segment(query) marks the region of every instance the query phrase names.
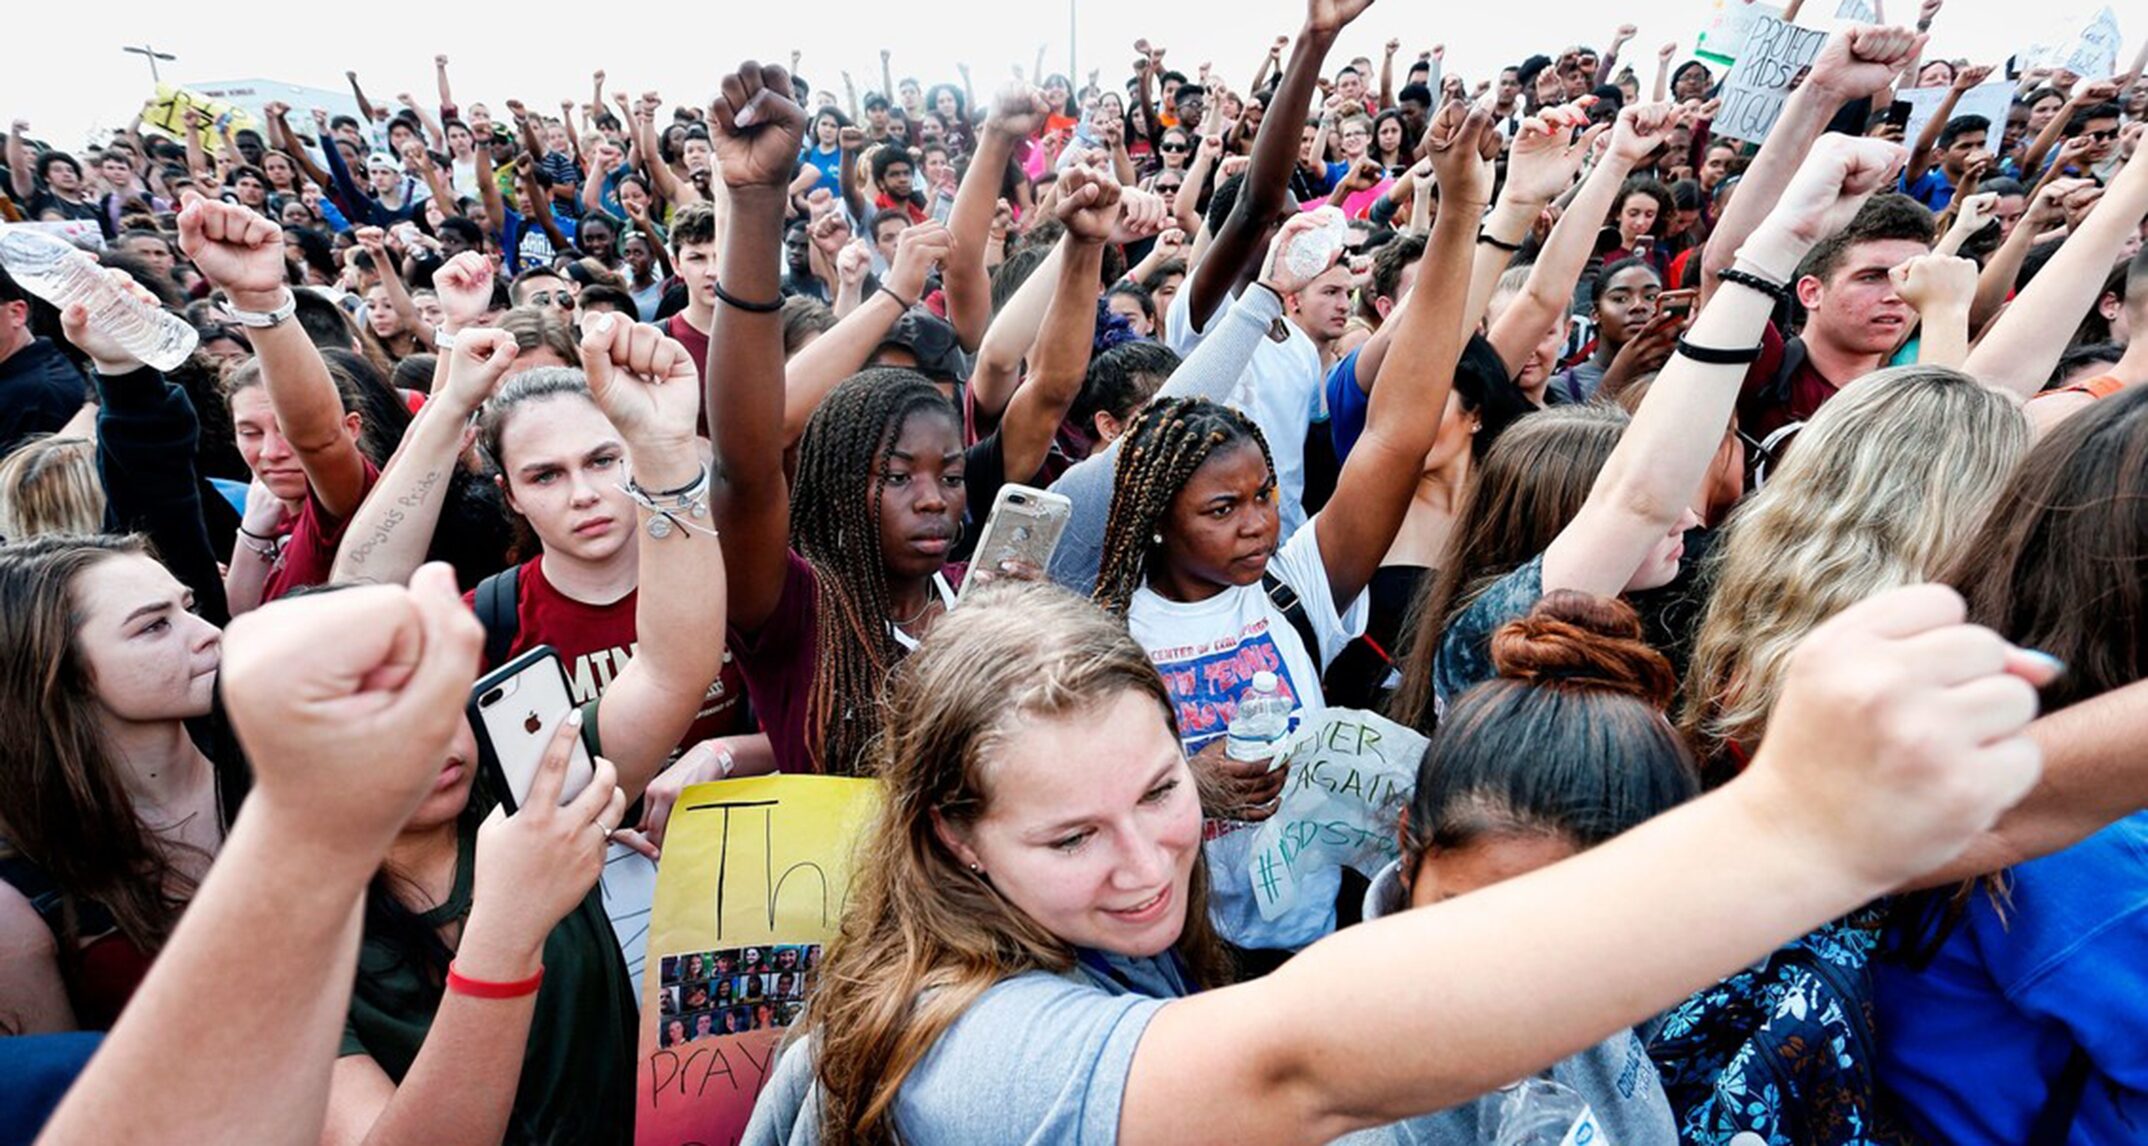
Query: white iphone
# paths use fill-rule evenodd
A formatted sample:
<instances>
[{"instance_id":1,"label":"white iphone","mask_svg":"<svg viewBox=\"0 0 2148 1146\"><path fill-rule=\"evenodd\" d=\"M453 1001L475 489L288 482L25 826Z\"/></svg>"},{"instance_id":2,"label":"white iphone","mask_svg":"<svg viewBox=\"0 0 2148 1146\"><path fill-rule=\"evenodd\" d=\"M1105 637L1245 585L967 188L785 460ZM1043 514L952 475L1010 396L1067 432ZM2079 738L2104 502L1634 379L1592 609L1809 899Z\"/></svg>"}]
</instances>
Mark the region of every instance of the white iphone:
<instances>
[{"instance_id":1,"label":"white iphone","mask_svg":"<svg viewBox=\"0 0 2148 1146\"><path fill-rule=\"evenodd\" d=\"M1018 562L1045 571L1070 518L1073 504L1065 496L1021 484L1002 485L972 556L970 567L973 572L982 570L997 574L1005 562ZM965 578L961 593L965 595L978 581L974 575Z\"/></svg>"},{"instance_id":2,"label":"white iphone","mask_svg":"<svg viewBox=\"0 0 2148 1146\"><path fill-rule=\"evenodd\" d=\"M554 648L540 645L507 662L472 685L468 712L483 755L489 757L498 769L511 813L526 801L546 750L562 723L575 708L562 664ZM580 793L593 779L594 765L585 744L577 737L572 749L559 801L563 805Z\"/></svg>"}]
</instances>

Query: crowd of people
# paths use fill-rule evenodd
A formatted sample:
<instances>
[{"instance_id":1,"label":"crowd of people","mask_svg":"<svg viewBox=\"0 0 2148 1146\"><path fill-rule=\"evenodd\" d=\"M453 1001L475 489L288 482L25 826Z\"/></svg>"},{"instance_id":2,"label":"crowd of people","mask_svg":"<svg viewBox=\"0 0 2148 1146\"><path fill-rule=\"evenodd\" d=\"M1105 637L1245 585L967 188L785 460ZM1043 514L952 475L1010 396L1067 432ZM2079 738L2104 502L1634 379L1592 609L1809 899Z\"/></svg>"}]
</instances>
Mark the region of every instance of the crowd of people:
<instances>
[{"instance_id":1,"label":"crowd of people","mask_svg":"<svg viewBox=\"0 0 2148 1146\"><path fill-rule=\"evenodd\" d=\"M782 1028L745 1142L1513 1142L1531 1101L1611 1143L2105 1143L2141 1140L2148 913L2148 431L2148 50L2113 77L1931 51L1942 9L1832 33L1759 140L1717 133L1724 70L1669 43L1637 72L1633 27L1477 78L1446 71L1444 46L1345 58L1368 0L1309 0L1245 83L1142 39L1128 74L1032 75L995 92L880 73L877 88L747 61L702 106L613 90L541 106L458 100L437 56L438 105L354 93L360 117L270 105L259 129L193 110L177 136L134 124L80 155L9 131L0 217L78 235L113 292L191 323L199 348L174 371L146 367L102 308L51 305L0 271L0 982L0 1142L631 1142L643 956L607 918L608 859L661 864L668 814L690 784L770 774L876 777L884 797L859 836L840 932L825 945L647 953L662 1045ZM1227 753L1239 700L1270 675L1300 718L1333 706L1377 711L1429 738L1383 871L1313 870L1288 911L1264 912L1248 871L1252 840L1302 781L1287 764ZM574 705L518 802L465 713L478 673L552 648ZM1048 562L971 560L996 498L1018 485L1065 498L1066 527ZM1955 107L1997 79L2014 85L2005 124ZM1905 92L1941 89L1913 139Z\"/></svg>"}]
</instances>

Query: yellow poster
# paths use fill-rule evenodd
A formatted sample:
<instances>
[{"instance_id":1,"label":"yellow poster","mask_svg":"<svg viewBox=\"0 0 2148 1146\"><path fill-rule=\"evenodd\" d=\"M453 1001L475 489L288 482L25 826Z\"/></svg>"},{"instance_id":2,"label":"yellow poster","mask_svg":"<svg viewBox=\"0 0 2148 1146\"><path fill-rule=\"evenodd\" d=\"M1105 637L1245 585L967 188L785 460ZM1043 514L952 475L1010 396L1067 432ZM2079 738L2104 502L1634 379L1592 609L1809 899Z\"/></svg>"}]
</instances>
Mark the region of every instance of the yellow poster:
<instances>
[{"instance_id":1,"label":"yellow poster","mask_svg":"<svg viewBox=\"0 0 2148 1146\"><path fill-rule=\"evenodd\" d=\"M219 117L230 116L230 127L233 132L248 128L259 129L259 125L248 112L234 104L159 82L154 98L142 115L141 124L183 142L186 129L186 113L189 107L202 113L203 121L196 132L197 142L211 155L221 152L222 143L217 124Z\"/></svg>"},{"instance_id":2,"label":"yellow poster","mask_svg":"<svg viewBox=\"0 0 2148 1146\"><path fill-rule=\"evenodd\" d=\"M701 784L683 791L668 823L651 916L642 1012L636 1138L639 1146L737 1143L783 1038L809 999L846 902L853 850L879 806L878 781L814 776L774 776Z\"/></svg>"}]
</instances>

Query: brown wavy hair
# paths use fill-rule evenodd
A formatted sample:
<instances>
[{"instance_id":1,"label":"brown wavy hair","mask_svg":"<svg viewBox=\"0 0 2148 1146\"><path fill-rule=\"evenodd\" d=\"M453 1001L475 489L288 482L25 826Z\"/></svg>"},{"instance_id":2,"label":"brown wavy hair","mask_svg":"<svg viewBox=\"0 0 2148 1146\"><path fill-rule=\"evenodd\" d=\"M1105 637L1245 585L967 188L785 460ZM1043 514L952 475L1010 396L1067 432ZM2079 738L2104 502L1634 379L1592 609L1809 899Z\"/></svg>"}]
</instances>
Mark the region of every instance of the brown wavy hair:
<instances>
[{"instance_id":1,"label":"brown wavy hair","mask_svg":"<svg viewBox=\"0 0 2148 1146\"><path fill-rule=\"evenodd\" d=\"M127 939L145 952L155 952L168 936L195 885L172 863L179 846L158 841L137 815L105 736L95 683L73 636L83 621L73 588L84 572L101 563L127 556L151 556L139 537L47 536L0 546L0 830L5 846L42 867L69 900L104 906Z\"/></svg>"},{"instance_id":2,"label":"brown wavy hair","mask_svg":"<svg viewBox=\"0 0 2148 1146\"><path fill-rule=\"evenodd\" d=\"M1016 583L992 587L940 621L896 673L884 727L873 754L885 802L861 844L840 933L831 946L805 1026L793 1034L811 1037L821 1091L820 1138L831 1146L895 1143L894 1108L902 1083L943 1034L993 985L1028 972L1066 973L1077 963L1074 948L1014 907L946 850L934 827L934 814L953 824L973 824L989 807L991 769L1001 749L1042 720L1096 712L1127 691L1149 697L1176 737L1173 706L1160 675L1121 623L1082 599L1051 585ZM1176 947L1199 986L1219 986L1229 980L1227 959L1208 919L1206 867L1196 852L1183 931ZM1114 759L1068 760L1068 767L1110 768Z\"/></svg>"},{"instance_id":3,"label":"brown wavy hair","mask_svg":"<svg viewBox=\"0 0 2148 1146\"><path fill-rule=\"evenodd\" d=\"M1432 677L1442 635L1453 618L1494 582L1543 552L1576 515L1630 420L1624 410L1605 404L1553 407L1515 420L1485 456L1470 485L1434 575L1412 606L1403 628L1402 683L1389 705L1392 718L1429 735L1435 722Z\"/></svg>"}]
</instances>

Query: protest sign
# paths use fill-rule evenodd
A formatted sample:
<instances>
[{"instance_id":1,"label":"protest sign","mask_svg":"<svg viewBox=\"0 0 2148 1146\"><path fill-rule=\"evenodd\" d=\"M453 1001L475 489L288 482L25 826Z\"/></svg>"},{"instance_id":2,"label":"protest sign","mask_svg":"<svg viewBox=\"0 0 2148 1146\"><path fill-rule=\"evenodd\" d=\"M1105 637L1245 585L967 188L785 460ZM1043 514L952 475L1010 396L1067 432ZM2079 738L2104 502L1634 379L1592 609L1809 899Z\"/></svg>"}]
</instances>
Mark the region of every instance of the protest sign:
<instances>
[{"instance_id":1,"label":"protest sign","mask_svg":"<svg viewBox=\"0 0 2148 1146\"><path fill-rule=\"evenodd\" d=\"M259 124L252 115L227 101L192 90L159 83L154 97L144 110L141 120L143 126L177 139L185 140L187 110L199 111L204 121L196 133L197 141L203 149L215 155L223 146L215 123L226 116L234 132L248 128L259 129Z\"/></svg>"},{"instance_id":2,"label":"protest sign","mask_svg":"<svg viewBox=\"0 0 2148 1146\"><path fill-rule=\"evenodd\" d=\"M785 1032L802 1013L847 900L853 846L880 802L877 781L817 776L772 776L699 784L683 790L668 823L648 935L638 1064L636 1139L638 1146L738 1143Z\"/></svg>"},{"instance_id":3,"label":"protest sign","mask_svg":"<svg viewBox=\"0 0 2148 1146\"><path fill-rule=\"evenodd\" d=\"M1962 94L1952 113L1952 118L1973 115L1983 116L1993 124L1987 135L1986 149L1994 155L1998 153L2015 87L2012 81L2002 79L1981 85ZM1904 132L1904 142L1912 146L1936 112L1949 90L1945 87L1901 88L1896 97L1912 106Z\"/></svg>"},{"instance_id":4,"label":"protest sign","mask_svg":"<svg viewBox=\"0 0 2148 1146\"><path fill-rule=\"evenodd\" d=\"M1761 15L1780 19L1784 13L1783 8L1753 0L1713 0L1709 22L1698 36L1694 55L1725 67L1734 64L1737 50L1745 43L1752 21Z\"/></svg>"},{"instance_id":5,"label":"protest sign","mask_svg":"<svg viewBox=\"0 0 2148 1146\"><path fill-rule=\"evenodd\" d=\"M1792 89L1799 83L1826 42L1827 33L1789 23L1772 16L1762 15L1752 19L1748 37L1724 83L1722 108L1712 127L1716 135L1761 144L1779 116Z\"/></svg>"},{"instance_id":6,"label":"protest sign","mask_svg":"<svg viewBox=\"0 0 2148 1146\"><path fill-rule=\"evenodd\" d=\"M1878 22L1879 14L1873 0L1840 0L1834 15L1835 27L1845 27L1861 24L1874 24Z\"/></svg>"},{"instance_id":7,"label":"protest sign","mask_svg":"<svg viewBox=\"0 0 2148 1146\"><path fill-rule=\"evenodd\" d=\"M2023 70L2034 68L2064 69L2084 78L2103 78L2117 74L2119 53L2122 40L2114 11L2108 5L2090 17L2069 19L2056 26L2047 38L2024 51L2016 61Z\"/></svg>"},{"instance_id":8,"label":"protest sign","mask_svg":"<svg viewBox=\"0 0 2148 1146\"><path fill-rule=\"evenodd\" d=\"M1416 731L1366 711L1334 707L1301 714L1301 721L1278 755L1291 770L1278 811L1258 828L1250 845L1249 873L1263 919L1276 919L1295 906L1302 883L1318 871L1342 864L1370 876L1399 854L1396 831L1400 812L1413 793L1418 767L1428 741Z\"/></svg>"}]
</instances>

